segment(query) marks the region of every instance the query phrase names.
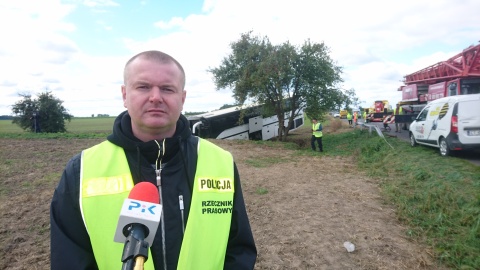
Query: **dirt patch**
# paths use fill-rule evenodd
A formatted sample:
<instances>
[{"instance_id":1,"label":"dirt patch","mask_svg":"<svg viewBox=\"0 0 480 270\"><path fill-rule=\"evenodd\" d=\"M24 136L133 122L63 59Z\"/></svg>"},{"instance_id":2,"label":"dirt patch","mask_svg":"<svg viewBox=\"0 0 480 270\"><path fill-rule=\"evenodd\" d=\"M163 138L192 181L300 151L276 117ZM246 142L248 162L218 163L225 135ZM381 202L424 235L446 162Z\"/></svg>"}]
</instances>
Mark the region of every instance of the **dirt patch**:
<instances>
[{"instance_id":1,"label":"dirt patch","mask_svg":"<svg viewBox=\"0 0 480 270\"><path fill-rule=\"evenodd\" d=\"M239 144L226 141L216 141L217 144L232 152L240 172L244 194L259 254L256 269L440 269L431 258L428 249L406 238L406 229L400 225L395 216L393 207L385 204L381 198L377 182L358 171L350 158L326 157L320 154L308 157L295 155L294 151L275 149L247 144ZM343 245L347 240L355 245L355 252L349 253Z\"/></svg>"},{"instance_id":2,"label":"dirt patch","mask_svg":"<svg viewBox=\"0 0 480 270\"><path fill-rule=\"evenodd\" d=\"M381 197L376 180L367 177L357 170L351 158L328 157L319 153L312 156L297 156L294 151L241 141L213 141L217 144L232 152L240 172L245 199L259 255L255 269L442 269L431 259L429 249L408 239L405 228L397 221L393 207L384 203ZM95 144L101 140L12 140L0 139L0 223L2 227L0 231L0 269L49 269L49 202L67 160L82 149ZM343 245L346 240L355 244L355 251L349 254ZM298 139L305 144L310 142Z\"/></svg>"},{"instance_id":3,"label":"dirt patch","mask_svg":"<svg viewBox=\"0 0 480 270\"><path fill-rule=\"evenodd\" d=\"M51 139L27 140L0 139L0 269L14 270L50 269L50 237L49 208L54 189L68 160L82 149L93 145L102 140L55 140Z\"/></svg>"}]
</instances>

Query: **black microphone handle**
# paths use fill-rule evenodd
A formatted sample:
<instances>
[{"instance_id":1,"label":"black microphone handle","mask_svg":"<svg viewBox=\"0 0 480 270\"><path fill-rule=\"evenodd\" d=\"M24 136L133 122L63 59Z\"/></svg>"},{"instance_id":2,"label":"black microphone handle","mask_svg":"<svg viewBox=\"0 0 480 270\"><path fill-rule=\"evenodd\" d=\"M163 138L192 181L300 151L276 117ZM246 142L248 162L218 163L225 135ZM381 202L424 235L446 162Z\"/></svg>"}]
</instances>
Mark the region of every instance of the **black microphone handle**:
<instances>
[{"instance_id":1,"label":"black microphone handle","mask_svg":"<svg viewBox=\"0 0 480 270\"><path fill-rule=\"evenodd\" d=\"M134 262L133 258L129 258L128 260L123 263L122 268L121 270L133 270L134 268Z\"/></svg>"},{"instance_id":2,"label":"black microphone handle","mask_svg":"<svg viewBox=\"0 0 480 270\"><path fill-rule=\"evenodd\" d=\"M143 256L146 260L148 257L148 249L149 245L147 241L145 241L146 236L148 236L148 229L144 224L133 223L125 227L123 233L127 236L124 247L122 258L123 265L122 266L122 270L133 270L135 265L135 258L138 256Z\"/></svg>"}]
</instances>

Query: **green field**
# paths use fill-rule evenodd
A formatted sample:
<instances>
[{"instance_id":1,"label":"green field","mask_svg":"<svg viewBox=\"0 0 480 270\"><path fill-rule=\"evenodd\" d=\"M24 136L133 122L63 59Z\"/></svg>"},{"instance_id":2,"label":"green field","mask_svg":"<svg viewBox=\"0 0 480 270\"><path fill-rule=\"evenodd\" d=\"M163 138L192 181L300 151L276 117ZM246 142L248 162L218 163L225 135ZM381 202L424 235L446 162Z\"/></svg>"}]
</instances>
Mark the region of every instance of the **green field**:
<instances>
[{"instance_id":1,"label":"green field","mask_svg":"<svg viewBox=\"0 0 480 270\"><path fill-rule=\"evenodd\" d=\"M66 121L66 128L68 133L78 134L91 133L110 133L112 129L113 123L116 117L99 117L101 118L93 117L79 117L77 118L72 118L71 122ZM18 134L31 133L22 130L18 125L12 124L12 120L0 120L0 133L14 133Z\"/></svg>"}]
</instances>

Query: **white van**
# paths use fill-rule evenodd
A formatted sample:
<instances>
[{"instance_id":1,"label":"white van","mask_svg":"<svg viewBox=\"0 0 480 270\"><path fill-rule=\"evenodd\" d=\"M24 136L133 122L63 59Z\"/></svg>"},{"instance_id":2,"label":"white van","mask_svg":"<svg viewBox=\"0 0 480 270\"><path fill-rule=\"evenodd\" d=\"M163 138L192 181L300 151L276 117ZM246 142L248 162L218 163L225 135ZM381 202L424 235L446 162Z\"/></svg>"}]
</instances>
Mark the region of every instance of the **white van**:
<instances>
[{"instance_id":1,"label":"white van","mask_svg":"<svg viewBox=\"0 0 480 270\"><path fill-rule=\"evenodd\" d=\"M439 148L441 156L448 156L454 150L470 150L480 149L480 94L451 96L438 99L427 104L414 121L410 124L409 133L411 146L415 146L417 143L420 144Z\"/></svg>"}]
</instances>

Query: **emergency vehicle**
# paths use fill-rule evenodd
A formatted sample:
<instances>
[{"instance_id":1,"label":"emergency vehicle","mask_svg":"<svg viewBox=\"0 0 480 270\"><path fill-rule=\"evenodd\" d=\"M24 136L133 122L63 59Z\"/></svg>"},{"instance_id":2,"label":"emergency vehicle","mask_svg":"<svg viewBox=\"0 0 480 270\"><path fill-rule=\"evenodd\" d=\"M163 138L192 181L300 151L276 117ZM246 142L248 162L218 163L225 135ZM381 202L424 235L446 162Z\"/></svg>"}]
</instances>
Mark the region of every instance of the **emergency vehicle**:
<instances>
[{"instance_id":1,"label":"emergency vehicle","mask_svg":"<svg viewBox=\"0 0 480 270\"><path fill-rule=\"evenodd\" d=\"M480 94L480 44L468 47L461 52L445 61L440 62L405 76L404 79L404 85L397 90L402 92L402 99L399 103L405 110L412 111L410 114L396 115L394 121L398 123L411 123L422 109L430 102L437 99L449 96L476 94Z\"/></svg>"},{"instance_id":2,"label":"emergency vehicle","mask_svg":"<svg viewBox=\"0 0 480 270\"><path fill-rule=\"evenodd\" d=\"M373 111L367 116L367 120L370 122L382 122L385 118L387 116L391 114L391 106L388 101L389 100L377 100L374 102Z\"/></svg>"}]
</instances>

